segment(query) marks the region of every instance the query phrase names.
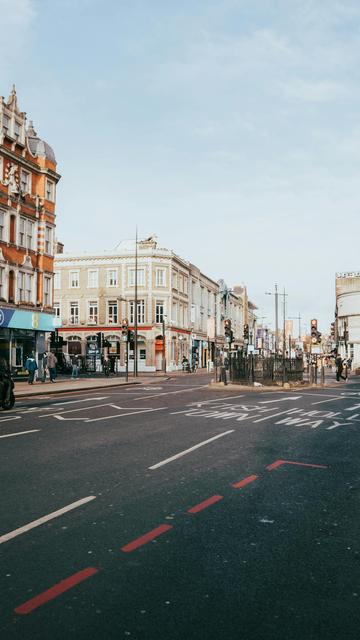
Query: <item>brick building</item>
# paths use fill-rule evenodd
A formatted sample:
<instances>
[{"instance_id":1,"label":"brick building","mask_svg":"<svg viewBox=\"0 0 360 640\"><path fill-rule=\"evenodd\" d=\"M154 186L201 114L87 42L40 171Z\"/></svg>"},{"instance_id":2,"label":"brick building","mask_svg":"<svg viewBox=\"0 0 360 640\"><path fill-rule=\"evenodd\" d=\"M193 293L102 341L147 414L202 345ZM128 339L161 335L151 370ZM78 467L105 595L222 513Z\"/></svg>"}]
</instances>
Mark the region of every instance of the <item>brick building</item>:
<instances>
[{"instance_id":1,"label":"brick building","mask_svg":"<svg viewBox=\"0 0 360 640\"><path fill-rule=\"evenodd\" d=\"M31 122L27 125L26 114L19 110L15 86L7 101L0 97L0 357L4 357L17 371L21 371L27 356L32 351L39 356L44 352L46 332L52 331L54 326L53 301L53 269L56 185L60 178L56 170L56 160L52 148L37 135Z\"/></svg>"}]
</instances>

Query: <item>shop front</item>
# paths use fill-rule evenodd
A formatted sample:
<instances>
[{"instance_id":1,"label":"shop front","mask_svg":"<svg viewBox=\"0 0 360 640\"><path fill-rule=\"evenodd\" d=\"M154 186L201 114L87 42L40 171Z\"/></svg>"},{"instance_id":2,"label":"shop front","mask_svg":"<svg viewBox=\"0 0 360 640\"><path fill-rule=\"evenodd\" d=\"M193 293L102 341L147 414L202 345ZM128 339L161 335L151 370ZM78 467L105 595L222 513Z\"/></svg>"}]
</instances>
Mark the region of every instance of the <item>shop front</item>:
<instances>
[{"instance_id":1,"label":"shop front","mask_svg":"<svg viewBox=\"0 0 360 640\"><path fill-rule=\"evenodd\" d=\"M25 371L25 363L29 355L33 353L38 361L46 349L46 333L50 332L54 330L54 315L48 313L14 309L5 307L0 307L0 357L4 358L16 374L21 373Z\"/></svg>"}]
</instances>

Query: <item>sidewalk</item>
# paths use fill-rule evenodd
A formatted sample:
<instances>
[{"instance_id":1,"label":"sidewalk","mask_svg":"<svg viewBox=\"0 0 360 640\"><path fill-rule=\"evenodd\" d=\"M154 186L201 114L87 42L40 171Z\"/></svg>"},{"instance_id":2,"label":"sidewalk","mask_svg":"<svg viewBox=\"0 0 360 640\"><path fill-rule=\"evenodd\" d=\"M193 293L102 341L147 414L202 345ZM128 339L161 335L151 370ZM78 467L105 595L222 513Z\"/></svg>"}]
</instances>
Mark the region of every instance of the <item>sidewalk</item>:
<instances>
[{"instance_id":1,"label":"sidewalk","mask_svg":"<svg viewBox=\"0 0 360 640\"><path fill-rule=\"evenodd\" d=\"M61 393L69 393L79 391L111 388L142 384L152 385L167 380L170 376L161 375L157 375L151 378L142 376L136 378L129 376L129 380L127 383L123 377L81 378L74 380L70 378L58 378L54 384L49 381L43 383L35 381L33 385L29 385L26 381L15 381L15 394L16 398L54 394Z\"/></svg>"}]
</instances>

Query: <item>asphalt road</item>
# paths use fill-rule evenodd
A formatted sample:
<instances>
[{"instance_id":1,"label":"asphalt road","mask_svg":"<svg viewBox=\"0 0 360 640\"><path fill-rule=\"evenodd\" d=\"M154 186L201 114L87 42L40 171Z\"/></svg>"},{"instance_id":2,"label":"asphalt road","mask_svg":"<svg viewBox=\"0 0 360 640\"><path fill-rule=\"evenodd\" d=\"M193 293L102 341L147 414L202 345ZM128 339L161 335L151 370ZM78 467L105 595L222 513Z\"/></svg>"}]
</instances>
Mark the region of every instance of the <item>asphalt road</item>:
<instances>
[{"instance_id":1,"label":"asphalt road","mask_svg":"<svg viewBox=\"0 0 360 640\"><path fill-rule=\"evenodd\" d=\"M152 385L20 400L14 410L0 414L1 484L0 552L1 556L1 603L0 636L6 640L60 639L201 640L289 640L358 639L360 634L359 505L360 385L355 379L332 388L262 393L208 389L206 376L190 375Z\"/></svg>"}]
</instances>

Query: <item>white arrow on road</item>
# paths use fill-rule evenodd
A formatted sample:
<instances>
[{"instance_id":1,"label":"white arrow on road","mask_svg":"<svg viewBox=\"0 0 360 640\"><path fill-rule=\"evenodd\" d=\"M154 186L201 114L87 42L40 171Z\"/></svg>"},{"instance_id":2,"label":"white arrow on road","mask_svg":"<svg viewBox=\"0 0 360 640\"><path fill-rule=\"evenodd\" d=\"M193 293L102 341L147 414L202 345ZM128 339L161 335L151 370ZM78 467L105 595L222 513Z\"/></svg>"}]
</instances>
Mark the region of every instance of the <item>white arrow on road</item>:
<instances>
[{"instance_id":1,"label":"white arrow on road","mask_svg":"<svg viewBox=\"0 0 360 640\"><path fill-rule=\"evenodd\" d=\"M262 401L258 404L262 404L277 403L282 401L295 400L299 399L302 397L300 396L294 396L292 397L281 398L279 399L266 401Z\"/></svg>"}]
</instances>

